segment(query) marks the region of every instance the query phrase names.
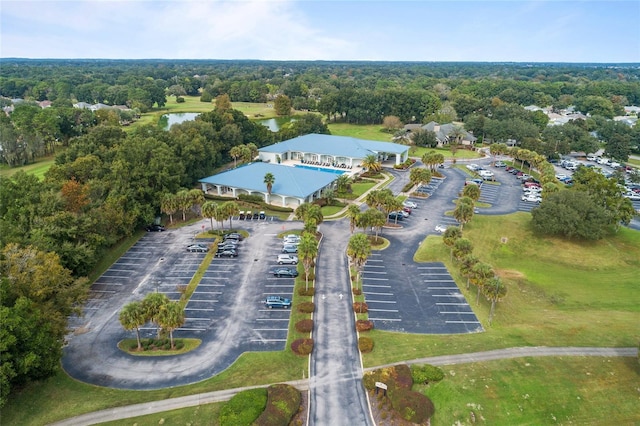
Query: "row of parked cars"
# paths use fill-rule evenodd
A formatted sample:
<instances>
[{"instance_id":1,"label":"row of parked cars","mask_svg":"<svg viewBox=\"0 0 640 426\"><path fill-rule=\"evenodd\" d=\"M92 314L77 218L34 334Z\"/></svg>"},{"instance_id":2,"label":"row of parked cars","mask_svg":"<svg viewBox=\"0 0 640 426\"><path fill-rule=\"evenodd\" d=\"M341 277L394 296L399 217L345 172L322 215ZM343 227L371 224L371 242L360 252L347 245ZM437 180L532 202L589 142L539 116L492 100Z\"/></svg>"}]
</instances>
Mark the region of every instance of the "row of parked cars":
<instances>
[{"instance_id":1,"label":"row of parked cars","mask_svg":"<svg viewBox=\"0 0 640 426\"><path fill-rule=\"evenodd\" d=\"M298 276L298 272L295 266L298 262L297 251L298 246L301 240L300 236L296 234L288 234L283 237L282 244L282 254L278 254L276 261L278 266L271 271L274 276L279 278L283 277L290 278L294 278ZM292 303L290 299L284 296L273 295L267 296L264 302L265 306L270 309L276 308L289 309ZM283 266L285 265L293 265L291 266Z\"/></svg>"},{"instance_id":2,"label":"row of parked cars","mask_svg":"<svg viewBox=\"0 0 640 426\"><path fill-rule=\"evenodd\" d=\"M265 211L256 212L248 211L240 211L239 214L239 219L242 220L262 220L266 219L266 215Z\"/></svg>"},{"instance_id":3,"label":"row of parked cars","mask_svg":"<svg viewBox=\"0 0 640 426\"><path fill-rule=\"evenodd\" d=\"M482 180L488 180L492 181L495 180L495 176L493 172L479 165L471 163L466 166L468 170L469 170L479 175Z\"/></svg>"}]
</instances>

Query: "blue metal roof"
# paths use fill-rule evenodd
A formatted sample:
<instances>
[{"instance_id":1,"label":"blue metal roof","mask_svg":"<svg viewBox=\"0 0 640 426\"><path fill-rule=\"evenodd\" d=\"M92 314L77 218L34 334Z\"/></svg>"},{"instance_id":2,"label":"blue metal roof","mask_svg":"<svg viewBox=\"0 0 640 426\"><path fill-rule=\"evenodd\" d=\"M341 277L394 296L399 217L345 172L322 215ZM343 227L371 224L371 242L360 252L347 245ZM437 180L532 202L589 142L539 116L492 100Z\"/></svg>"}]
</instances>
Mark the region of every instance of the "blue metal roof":
<instances>
[{"instance_id":1,"label":"blue metal roof","mask_svg":"<svg viewBox=\"0 0 640 426\"><path fill-rule=\"evenodd\" d=\"M264 178L267 173L272 173L275 178L271 193L274 194L304 198L332 183L338 176L337 174L269 163L256 162L202 179L199 182L257 191L266 193L266 186Z\"/></svg>"},{"instance_id":2,"label":"blue metal roof","mask_svg":"<svg viewBox=\"0 0 640 426\"><path fill-rule=\"evenodd\" d=\"M343 136L338 136L319 134L310 134L301 136L265 147L259 149L259 151L276 153L280 154L293 151L308 152L319 154L357 158L363 158L368 155L382 152L396 154L401 154L410 149L405 145L388 142L372 141Z\"/></svg>"}]
</instances>

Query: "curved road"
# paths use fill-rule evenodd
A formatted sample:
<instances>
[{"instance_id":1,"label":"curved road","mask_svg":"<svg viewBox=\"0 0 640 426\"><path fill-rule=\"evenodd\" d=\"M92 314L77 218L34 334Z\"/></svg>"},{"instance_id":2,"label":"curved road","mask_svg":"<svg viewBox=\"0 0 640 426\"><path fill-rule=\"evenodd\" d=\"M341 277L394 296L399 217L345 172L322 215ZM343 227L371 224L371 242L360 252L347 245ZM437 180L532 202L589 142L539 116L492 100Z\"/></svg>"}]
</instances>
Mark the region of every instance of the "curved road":
<instances>
[{"instance_id":1,"label":"curved road","mask_svg":"<svg viewBox=\"0 0 640 426\"><path fill-rule=\"evenodd\" d=\"M424 358L407 361L405 363L414 364L450 365L529 356L592 356L615 357L638 357L638 349L634 347L616 348L576 347L517 347L490 351ZM211 392L133 405L98 411L63 420L52 425L56 426L79 426L129 418L172 410L228 400L237 393L250 387ZM287 382L301 390L306 390L310 385L307 380ZM379 366L366 369L367 371L385 366ZM326 421L321 424L331 424Z\"/></svg>"}]
</instances>

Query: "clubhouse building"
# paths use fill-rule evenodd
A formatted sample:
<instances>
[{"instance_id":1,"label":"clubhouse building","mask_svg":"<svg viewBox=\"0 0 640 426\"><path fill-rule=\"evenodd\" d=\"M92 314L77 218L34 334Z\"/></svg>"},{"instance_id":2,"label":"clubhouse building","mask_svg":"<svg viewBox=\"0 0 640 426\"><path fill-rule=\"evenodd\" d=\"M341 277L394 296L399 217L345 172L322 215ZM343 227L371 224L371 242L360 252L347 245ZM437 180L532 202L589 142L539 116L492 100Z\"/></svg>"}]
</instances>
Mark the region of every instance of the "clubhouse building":
<instances>
[{"instance_id":1,"label":"clubhouse building","mask_svg":"<svg viewBox=\"0 0 640 426\"><path fill-rule=\"evenodd\" d=\"M393 143L363 140L348 137L314 134L309 134L259 149L258 161L241 166L200 180L202 190L206 193L236 198L241 194L259 194L263 196L266 203L292 207L321 198L325 190L333 187L335 180L342 174L352 175L363 171L362 164L364 158L373 154L384 164L400 164L408 158L408 146ZM269 195L264 179L266 173L271 173L275 178Z\"/></svg>"}]
</instances>

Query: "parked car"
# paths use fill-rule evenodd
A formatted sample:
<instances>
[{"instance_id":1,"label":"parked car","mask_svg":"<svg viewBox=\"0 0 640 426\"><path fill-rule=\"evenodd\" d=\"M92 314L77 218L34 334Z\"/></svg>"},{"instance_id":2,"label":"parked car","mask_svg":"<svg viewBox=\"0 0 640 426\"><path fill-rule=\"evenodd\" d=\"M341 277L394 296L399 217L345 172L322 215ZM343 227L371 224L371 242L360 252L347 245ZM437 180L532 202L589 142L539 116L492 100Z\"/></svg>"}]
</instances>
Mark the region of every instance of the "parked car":
<instances>
[{"instance_id":1,"label":"parked car","mask_svg":"<svg viewBox=\"0 0 640 426\"><path fill-rule=\"evenodd\" d=\"M252 215L253 217L252 211L246 211L245 216L245 220L249 220L252 219Z\"/></svg>"},{"instance_id":2,"label":"parked car","mask_svg":"<svg viewBox=\"0 0 640 426\"><path fill-rule=\"evenodd\" d=\"M255 212L254 211L253 216L252 218L256 220L259 219L260 215L259 217L259 212Z\"/></svg>"},{"instance_id":3,"label":"parked car","mask_svg":"<svg viewBox=\"0 0 640 426\"><path fill-rule=\"evenodd\" d=\"M280 296L268 296L264 302L268 309L276 308L280 308L287 309L291 307L291 300L287 298Z\"/></svg>"},{"instance_id":4,"label":"parked car","mask_svg":"<svg viewBox=\"0 0 640 426\"><path fill-rule=\"evenodd\" d=\"M295 234L288 234L290 235L286 235L283 239L283 244L299 244L301 240L300 236Z\"/></svg>"},{"instance_id":5,"label":"parked car","mask_svg":"<svg viewBox=\"0 0 640 426\"><path fill-rule=\"evenodd\" d=\"M412 209L408 207L403 207L403 209L402 210L410 215L412 213Z\"/></svg>"},{"instance_id":6,"label":"parked car","mask_svg":"<svg viewBox=\"0 0 640 426\"><path fill-rule=\"evenodd\" d=\"M540 198L542 197L535 195L532 194L528 195L523 195L521 199L526 202L531 202L540 203L542 199Z\"/></svg>"},{"instance_id":7,"label":"parked car","mask_svg":"<svg viewBox=\"0 0 640 426\"><path fill-rule=\"evenodd\" d=\"M237 245L233 244L225 243L221 243L223 244L219 244L217 248L217 252L219 252L227 250L237 250Z\"/></svg>"},{"instance_id":8,"label":"parked car","mask_svg":"<svg viewBox=\"0 0 640 426\"><path fill-rule=\"evenodd\" d=\"M240 211L239 214L239 220L245 220L246 216L245 211Z\"/></svg>"},{"instance_id":9,"label":"parked car","mask_svg":"<svg viewBox=\"0 0 640 426\"><path fill-rule=\"evenodd\" d=\"M162 232L166 230L166 229L164 226L156 224L153 224L146 226L146 228L145 228L147 232Z\"/></svg>"},{"instance_id":10,"label":"parked car","mask_svg":"<svg viewBox=\"0 0 640 426\"><path fill-rule=\"evenodd\" d=\"M500 168L505 167L506 167L506 163L505 163L502 161L497 161L494 163L494 167Z\"/></svg>"},{"instance_id":11,"label":"parked car","mask_svg":"<svg viewBox=\"0 0 640 426\"><path fill-rule=\"evenodd\" d=\"M632 191L625 193L624 197L628 198L630 200L635 201L639 201L640 199L640 194L637 193L633 191Z\"/></svg>"},{"instance_id":12,"label":"parked car","mask_svg":"<svg viewBox=\"0 0 640 426\"><path fill-rule=\"evenodd\" d=\"M446 225L439 224L435 226L435 231L439 233L444 233L446 231L447 227Z\"/></svg>"},{"instance_id":13,"label":"parked car","mask_svg":"<svg viewBox=\"0 0 640 426\"><path fill-rule=\"evenodd\" d=\"M208 252L209 250L210 249L206 246L201 244L191 244L193 245L189 245L186 250L189 252Z\"/></svg>"},{"instance_id":14,"label":"parked car","mask_svg":"<svg viewBox=\"0 0 640 426\"><path fill-rule=\"evenodd\" d=\"M242 241L244 237L241 234L237 233L230 233L224 235L224 240L233 240Z\"/></svg>"},{"instance_id":15,"label":"parked car","mask_svg":"<svg viewBox=\"0 0 640 426\"><path fill-rule=\"evenodd\" d=\"M228 250L224 250L216 252L215 256L218 257L237 257L238 255L237 251L233 249L226 249Z\"/></svg>"},{"instance_id":16,"label":"parked car","mask_svg":"<svg viewBox=\"0 0 640 426\"><path fill-rule=\"evenodd\" d=\"M263 220L266 219L266 215L265 211L260 211L259 214L259 219Z\"/></svg>"},{"instance_id":17,"label":"parked car","mask_svg":"<svg viewBox=\"0 0 640 426\"><path fill-rule=\"evenodd\" d=\"M298 272L296 269L288 268L278 268L273 271L273 275L277 277L290 277L294 278L298 276Z\"/></svg>"},{"instance_id":18,"label":"parked car","mask_svg":"<svg viewBox=\"0 0 640 426\"><path fill-rule=\"evenodd\" d=\"M284 245L282 249L282 253L287 253L294 254L298 252L298 246L296 245Z\"/></svg>"},{"instance_id":19,"label":"parked car","mask_svg":"<svg viewBox=\"0 0 640 426\"><path fill-rule=\"evenodd\" d=\"M403 215L396 212L391 212L388 217L389 221L400 221L404 220L404 216Z\"/></svg>"},{"instance_id":20,"label":"parked car","mask_svg":"<svg viewBox=\"0 0 640 426\"><path fill-rule=\"evenodd\" d=\"M418 208L418 205L414 202L407 200L406 200L402 203L404 207L408 207L412 209L414 209Z\"/></svg>"},{"instance_id":21,"label":"parked car","mask_svg":"<svg viewBox=\"0 0 640 426\"><path fill-rule=\"evenodd\" d=\"M277 263L280 264L292 264L294 265L298 263L298 258L296 255L288 254L279 254L277 258Z\"/></svg>"},{"instance_id":22,"label":"parked car","mask_svg":"<svg viewBox=\"0 0 640 426\"><path fill-rule=\"evenodd\" d=\"M478 172L478 173L483 180L489 180L493 181L494 179L494 173L490 171L484 170L482 170Z\"/></svg>"}]
</instances>

